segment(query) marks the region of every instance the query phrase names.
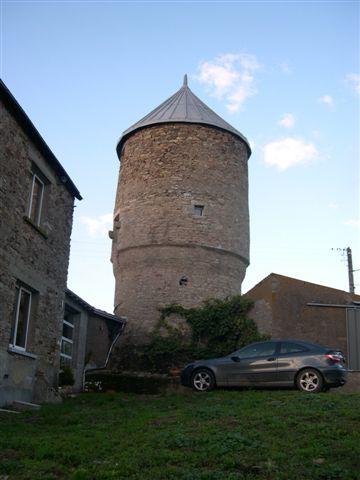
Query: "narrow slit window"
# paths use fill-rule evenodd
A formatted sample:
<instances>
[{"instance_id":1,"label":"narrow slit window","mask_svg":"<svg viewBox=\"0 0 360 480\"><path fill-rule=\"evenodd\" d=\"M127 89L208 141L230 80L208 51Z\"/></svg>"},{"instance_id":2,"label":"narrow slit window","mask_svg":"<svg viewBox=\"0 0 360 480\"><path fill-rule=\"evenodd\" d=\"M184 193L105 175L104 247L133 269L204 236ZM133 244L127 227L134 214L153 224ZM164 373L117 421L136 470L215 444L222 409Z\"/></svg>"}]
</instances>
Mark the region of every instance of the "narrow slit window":
<instances>
[{"instance_id":1,"label":"narrow slit window","mask_svg":"<svg viewBox=\"0 0 360 480\"><path fill-rule=\"evenodd\" d=\"M195 216L197 216L202 217L204 214L204 206L202 205L194 205L194 212Z\"/></svg>"},{"instance_id":2,"label":"narrow slit window","mask_svg":"<svg viewBox=\"0 0 360 480\"><path fill-rule=\"evenodd\" d=\"M35 173L33 176L31 192L29 210L28 216L36 225L40 225L41 217L41 213L43 201L44 188L44 184Z\"/></svg>"}]
</instances>

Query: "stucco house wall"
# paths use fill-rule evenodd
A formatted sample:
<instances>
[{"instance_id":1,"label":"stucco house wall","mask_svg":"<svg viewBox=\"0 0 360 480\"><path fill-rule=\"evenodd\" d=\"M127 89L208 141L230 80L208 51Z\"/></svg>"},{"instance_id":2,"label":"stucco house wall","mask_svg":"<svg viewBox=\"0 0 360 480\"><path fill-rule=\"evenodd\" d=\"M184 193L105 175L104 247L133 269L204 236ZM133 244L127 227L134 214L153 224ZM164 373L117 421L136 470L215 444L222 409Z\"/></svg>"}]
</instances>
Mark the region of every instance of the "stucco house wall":
<instances>
[{"instance_id":1,"label":"stucco house wall","mask_svg":"<svg viewBox=\"0 0 360 480\"><path fill-rule=\"evenodd\" d=\"M346 308L309 306L308 303L314 303L332 305L352 305L352 302L360 302L360 296L336 289L272 273L244 295L255 302L250 315L256 322L260 331L269 335L273 338L290 338L309 341L340 349L347 355L348 351L347 343Z\"/></svg>"},{"instance_id":2,"label":"stucco house wall","mask_svg":"<svg viewBox=\"0 0 360 480\"><path fill-rule=\"evenodd\" d=\"M72 341L73 339L71 358L66 358L62 355L61 365L67 364L73 372L75 382L73 386L72 390L76 392L81 391L83 386L83 381L84 369L89 368L104 367L111 344L118 334L122 332L124 320L116 316L92 306L72 291L67 288L65 298L65 311L68 311L72 316L73 327Z\"/></svg>"}]
</instances>

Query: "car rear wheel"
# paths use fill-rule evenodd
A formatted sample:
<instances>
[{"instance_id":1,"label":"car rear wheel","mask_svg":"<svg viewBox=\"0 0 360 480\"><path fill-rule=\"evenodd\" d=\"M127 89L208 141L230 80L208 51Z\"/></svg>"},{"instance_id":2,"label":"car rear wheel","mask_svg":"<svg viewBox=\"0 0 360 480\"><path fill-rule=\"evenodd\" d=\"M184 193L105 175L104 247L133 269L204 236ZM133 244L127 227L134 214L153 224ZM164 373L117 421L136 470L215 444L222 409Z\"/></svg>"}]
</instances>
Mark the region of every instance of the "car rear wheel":
<instances>
[{"instance_id":1,"label":"car rear wheel","mask_svg":"<svg viewBox=\"0 0 360 480\"><path fill-rule=\"evenodd\" d=\"M215 385L215 378L212 372L206 369L198 369L200 370L196 370L192 376L191 383L193 388L197 391L209 391L213 389Z\"/></svg>"},{"instance_id":2,"label":"car rear wheel","mask_svg":"<svg viewBox=\"0 0 360 480\"><path fill-rule=\"evenodd\" d=\"M318 371L314 369L309 368L303 370L298 374L296 382L298 389L307 393L317 393L322 392L324 384L322 376Z\"/></svg>"}]
</instances>

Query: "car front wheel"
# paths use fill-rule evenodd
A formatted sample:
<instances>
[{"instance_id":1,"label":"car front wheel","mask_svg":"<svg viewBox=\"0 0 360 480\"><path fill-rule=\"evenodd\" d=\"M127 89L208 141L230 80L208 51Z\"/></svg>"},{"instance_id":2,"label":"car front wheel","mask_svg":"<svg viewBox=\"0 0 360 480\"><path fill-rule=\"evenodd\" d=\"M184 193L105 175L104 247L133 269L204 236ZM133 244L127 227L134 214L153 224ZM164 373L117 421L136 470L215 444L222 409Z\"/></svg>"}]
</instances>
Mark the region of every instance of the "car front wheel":
<instances>
[{"instance_id":1,"label":"car front wheel","mask_svg":"<svg viewBox=\"0 0 360 480\"><path fill-rule=\"evenodd\" d=\"M215 385L215 378L212 372L206 369L200 369L196 371L195 371L192 377L191 383L193 388L197 391L209 391L213 389Z\"/></svg>"},{"instance_id":2,"label":"car front wheel","mask_svg":"<svg viewBox=\"0 0 360 480\"><path fill-rule=\"evenodd\" d=\"M314 369L309 368L303 370L298 374L296 383L299 390L308 393L318 393L322 391L324 384L322 376L318 371Z\"/></svg>"}]
</instances>

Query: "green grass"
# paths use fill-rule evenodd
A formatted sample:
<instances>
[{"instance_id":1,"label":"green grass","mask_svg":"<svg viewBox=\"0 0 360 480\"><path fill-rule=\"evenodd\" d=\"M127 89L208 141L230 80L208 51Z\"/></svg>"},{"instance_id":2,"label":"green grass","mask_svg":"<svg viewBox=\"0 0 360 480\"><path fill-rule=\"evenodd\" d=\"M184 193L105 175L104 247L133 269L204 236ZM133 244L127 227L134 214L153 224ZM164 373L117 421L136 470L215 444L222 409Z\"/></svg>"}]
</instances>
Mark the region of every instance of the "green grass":
<instances>
[{"instance_id":1,"label":"green grass","mask_svg":"<svg viewBox=\"0 0 360 480\"><path fill-rule=\"evenodd\" d=\"M68 399L61 405L46 405L40 411L16 415L0 413L0 479L15 480L59 479L84 480L126 479L173 480L298 479L360 479L360 395L319 394L309 395L291 391L217 391L205 394L189 393L157 396L126 394L84 394L74 399Z\"/></svg>"}]
</instances>

